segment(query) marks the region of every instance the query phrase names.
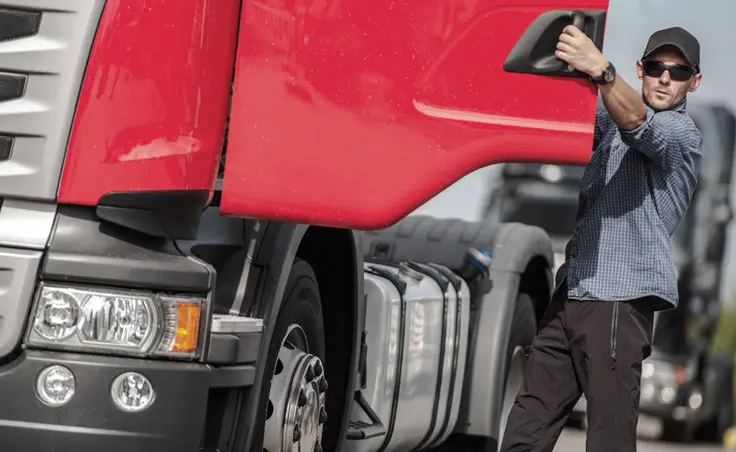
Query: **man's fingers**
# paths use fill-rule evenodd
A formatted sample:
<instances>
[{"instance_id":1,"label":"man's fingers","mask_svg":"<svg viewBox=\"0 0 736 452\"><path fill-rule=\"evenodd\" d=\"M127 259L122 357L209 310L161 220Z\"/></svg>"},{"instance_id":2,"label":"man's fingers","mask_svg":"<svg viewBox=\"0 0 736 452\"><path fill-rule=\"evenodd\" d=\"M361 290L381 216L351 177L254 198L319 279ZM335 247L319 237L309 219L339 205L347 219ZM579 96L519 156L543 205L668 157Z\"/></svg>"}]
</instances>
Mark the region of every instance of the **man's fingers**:
<instances>
[{"instance_id":1,"label":"man's fingers","mask_svg":"<svg viewBox=\"0 0 736 452\"><path fill-rule=\"evenodd\" d=\"M558 42L556 48L558 48L556 49L565 53L571 53L574 51L574 47L564 42Z\"/></svg>"},{"instance_id":2,"label":"man's fingers","mask_svg":"<svg viewBox=\"0 0 736 452\"><path fill-rule=\"evenodd\" d=\"M565 43L570 44L572 44L575 40L575 38L571 35L566 33L562 33L559 37L558 40Z\"/></svg>"},{"instance_id":3,"label":"man's fingers","mask_svg":"<svg viewBox=\"0 0 736 452\"><path fill-rule=\"evenodd\" d=\"M563 29L563 33L570 34L568 35L574 36L572 37L578 36L583 33L580 29L573 25L568 25Z\"/></svg>"},{"instance_id":4,"label":"man's fingers","mask_svg":"<svg viewBox=\"0 0 736 452\"><path fill-rule=\"evenodd\" d=\"M558 50L555 51L555 56L561 60L566 62L569 63L570 61L570 55L562 51Z\"/></svg>"}]
</instances>

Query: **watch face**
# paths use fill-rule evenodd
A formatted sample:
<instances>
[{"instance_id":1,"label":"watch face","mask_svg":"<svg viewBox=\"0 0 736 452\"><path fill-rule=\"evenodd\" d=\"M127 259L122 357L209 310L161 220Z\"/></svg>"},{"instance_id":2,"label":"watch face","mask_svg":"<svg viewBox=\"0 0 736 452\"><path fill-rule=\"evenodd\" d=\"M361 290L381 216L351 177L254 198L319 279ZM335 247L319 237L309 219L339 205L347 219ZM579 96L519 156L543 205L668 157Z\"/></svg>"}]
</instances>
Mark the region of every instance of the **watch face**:
<instances>
[{"instance_id":1,"label":"watch face","mask_svg":"<svg viewBox=\"0 0 736 452\"><path fill-rule=\"evenodd\" d=\"M614 71L606 70L603 75L604 75L604 80L609 83L613 81L615 77L615 74L612 72Z\"/></svg>"}]
</instances>

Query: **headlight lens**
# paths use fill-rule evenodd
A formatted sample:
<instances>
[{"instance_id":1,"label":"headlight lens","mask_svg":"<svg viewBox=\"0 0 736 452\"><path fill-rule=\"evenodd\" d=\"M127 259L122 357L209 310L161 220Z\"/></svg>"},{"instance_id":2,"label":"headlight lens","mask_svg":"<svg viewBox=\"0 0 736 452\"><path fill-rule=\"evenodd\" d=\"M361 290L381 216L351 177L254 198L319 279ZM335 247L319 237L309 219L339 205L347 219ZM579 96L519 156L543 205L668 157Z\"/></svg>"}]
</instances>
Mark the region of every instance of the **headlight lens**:
<instances>
[{"instance_id":1,"label":"headlight lens","mask_svg":"<svg viewBox=\"0 0 736 452\"><path fill-rule=\"evenodd\" d=\"M38 306L37 314L35 318L34 327L38 334L50 340L63 340L73 336L80 321L80 307L76 299L72 296L62 291L44 292Z\"/></svg>"},{"instance_id":2,"label":"headlight lens","mask_svg":"<svg viewBox=\"0 0 736 452\"><path fill-rule=\"evenodd\" d=\"M161 295L150 292L67 286L43 283L40 287L37 296L33 318L29 330L27 341L28 345L65 349L97 351L138 355L161 355L190 358L195 356L197 351L202 304L203 300L195 297Z\"/></svg>"},{"instance_id":3,"label":"headlight lens","mask_svg":"<svg viewBox=\"0 0 736 452\"><path fill-rule=\"evenodd\" d=\"M157 321L157 315L155 307L151 298L139 297L106 296L101 294L89 294L81 305L83 314L80 319L79 330L79 339L85 343L117 346L123 348L141 349L152 339Z\"/></svg>"}]
</instances>

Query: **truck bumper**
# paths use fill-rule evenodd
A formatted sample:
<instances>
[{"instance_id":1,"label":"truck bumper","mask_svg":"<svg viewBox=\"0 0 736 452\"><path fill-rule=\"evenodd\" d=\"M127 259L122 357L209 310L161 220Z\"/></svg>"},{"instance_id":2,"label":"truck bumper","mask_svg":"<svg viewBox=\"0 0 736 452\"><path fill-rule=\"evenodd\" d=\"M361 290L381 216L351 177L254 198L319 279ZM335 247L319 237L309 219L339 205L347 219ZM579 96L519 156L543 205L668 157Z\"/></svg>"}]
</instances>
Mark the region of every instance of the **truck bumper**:
<instances>
[{"instance_id":1,"label":"truck bumper","mask_svg":"<svg viewBox=\"0 0 736 452\"><path fill-rule=\"evenodd\" d=\"M0 367L0 426L1 450L9 452L83 452L87 450L110 452L159 452L163 451L192 452L199 451L207 410L209 388L218 382L211 367L202 364L158 361L40 351L26 351L13 361ZM130 371L140 372L150 380L157 396L149 409L136 413L126 413L116 408L111 399L110 393L111 383L117 375ZM35 386L38 375L46 367L53 364L63 365L72 371L76 378L76 391L71 400L62 407L48 407L37 398Z\"/></svg>"}]
</instances>

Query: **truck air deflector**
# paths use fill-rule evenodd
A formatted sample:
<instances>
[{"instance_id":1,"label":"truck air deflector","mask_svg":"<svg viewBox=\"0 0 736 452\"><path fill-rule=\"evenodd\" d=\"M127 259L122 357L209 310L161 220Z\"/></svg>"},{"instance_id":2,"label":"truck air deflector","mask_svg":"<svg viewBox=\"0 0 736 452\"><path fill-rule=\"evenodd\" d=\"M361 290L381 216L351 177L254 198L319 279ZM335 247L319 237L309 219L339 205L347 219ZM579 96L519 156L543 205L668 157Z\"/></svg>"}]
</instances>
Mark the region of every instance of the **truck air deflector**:
<instances>
[{"instance_id":1,"label":"truck air deflector","mask_svg":"<svg viewBox=\"0 0 736 452\"><path fill-rule=\"evenodd\" d=\"M173 9L169 0L152 0L137 2L106 0L86 65L77 101L58 192L58 202L94 206L107 194L149 191L206 190L211 197L223 144L232 77L240 0L177 0Z\"/></svg>"}]
</instances>

